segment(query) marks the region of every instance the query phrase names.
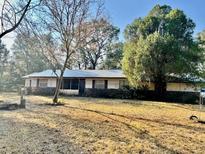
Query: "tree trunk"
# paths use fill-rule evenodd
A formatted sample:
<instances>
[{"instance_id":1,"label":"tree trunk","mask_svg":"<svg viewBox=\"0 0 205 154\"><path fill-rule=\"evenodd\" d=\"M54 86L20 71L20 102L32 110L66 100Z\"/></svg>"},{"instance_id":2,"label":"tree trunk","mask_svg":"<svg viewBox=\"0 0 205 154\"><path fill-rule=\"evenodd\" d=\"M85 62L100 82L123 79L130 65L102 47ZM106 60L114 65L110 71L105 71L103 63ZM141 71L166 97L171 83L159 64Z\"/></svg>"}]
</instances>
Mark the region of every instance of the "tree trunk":
<instances>
[{"instance_id":1,"label":"tree trunk","mask_svg":"<svg viewBox=\"0 0 205 154\"><path fill-rule=\"evenodd\" d=\"M53 102L54 104L58 104L59 103L58 100L60 90L62 81L63 80L63 76L65 69L60 71L62 72L61 73L59 78L58 79L56 88L55 93L53 98Z\"/></svg>"},{"instance_id":2,"label":"tree trunk","mask_svg":"<svg viewBox=\"0 0 205 154\"><path fill-rule=\"evenodd\" d=\"M92 63L92 65L91 69L94 70L96 69L96 64L94 63Z\"/></svg>"},{"instance_id":3,"label":"tree trunk","mask_svg":"<svg viewBox=\"0 0 205 154\"><path fill-rule=\"evenodd\" d=\"M155 98L158 100L162 100L162 102L165 98L166 90L167 86L166 82L165 77L160 77L156 79L155 82Z\"/></svg>"},{"instance_id":4,"label":"tree trunk","mask_svg":"<svg viewBox=\"0 0 205 154\"><path fill-rule=\"evenodd\" d=\"M78 69L81 70L81 65L82 64L78 63Z\"/></svg>"},{"instance_id":5,"label":"tree trunk","mask_svg":"<svg viewBox=\"0 0 205 154\"><path fill-rule=\"evenodd\" d=\"M66 68L69 57L67 55L67 57L64 64L63 69L61 71L60 77L58 79L56 88L55 93L53 99L53 104L58 104L59 103L58 100L60 90L63 78L64 73Z\"/></svg>"},{"instance_id":6,"label":"tree trunk","mask_svg":"<svg viewBox=\"0 0 205 154\"><path fill-rule=\"evenodd\" d=\"M2 83L3 73L4 72L0 72L0 80L1 78L0 83L0 91L4 90L3 89L2 87L3 87ZM0 70L1 71L1 67Z\"/></svg>"}]
</instances>

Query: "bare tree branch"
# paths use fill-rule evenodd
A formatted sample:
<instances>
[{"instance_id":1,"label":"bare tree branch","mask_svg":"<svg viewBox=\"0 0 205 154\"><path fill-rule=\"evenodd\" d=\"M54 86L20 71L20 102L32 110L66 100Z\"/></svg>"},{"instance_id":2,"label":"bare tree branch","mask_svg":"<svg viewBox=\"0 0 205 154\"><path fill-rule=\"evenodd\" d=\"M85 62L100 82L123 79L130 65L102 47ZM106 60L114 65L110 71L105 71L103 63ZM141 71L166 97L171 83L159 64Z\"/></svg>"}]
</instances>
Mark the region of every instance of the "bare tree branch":
<instances>
[{"instance_id":1,"label":"bare tree branch","mask_svg":"<svg viewBox=\"0 0 205 154\"><path fill-rule=\"evenodd\" d=\"M20 8L22 9L17 9L17 7L8 0L4 0L3 3L1 10L1 14L0 19L1 24L0 30L1 28L0 37L0 38L4 37L4 36L13 31L17 28L25 17L26 13L31 9L34 7L38 6L40 4L41 0L39 2L39 3L33 6L31 6L31 4L32 0L28 0L25 5ZM21 2L22 4L22 1Z\"/></svg>"},{"instance_id":2,"label":"bare tree branch","mask_svg":"<svg viewBox=\"0 0 205 154\"><path fill-rule=\"evenodd\" d=\"M61 64L59 70L60 68L60 74L57 78L57 86L55 94L53 100L54 104L58 102L59 89L61 88L61 84L63 79L63 75L66 69L66 68L70 68L70 62L71 64L73 54L79 51L78 49L81 42L85 39L82 33L83 27L82 29L83 24L89 20L88 16L93 9L92 4L97 3L92 0L42 0L41 6L37 8L32 10L33 17L26 18L26 20L29 24L29 28L33 33L39 41L41 50L47 57L51 62L55 61ZM56 48L47 44L42 38L47 35L50 35L55 41ZM55 73L55 66L53 69Z\"/></svg>"}]
</instances>

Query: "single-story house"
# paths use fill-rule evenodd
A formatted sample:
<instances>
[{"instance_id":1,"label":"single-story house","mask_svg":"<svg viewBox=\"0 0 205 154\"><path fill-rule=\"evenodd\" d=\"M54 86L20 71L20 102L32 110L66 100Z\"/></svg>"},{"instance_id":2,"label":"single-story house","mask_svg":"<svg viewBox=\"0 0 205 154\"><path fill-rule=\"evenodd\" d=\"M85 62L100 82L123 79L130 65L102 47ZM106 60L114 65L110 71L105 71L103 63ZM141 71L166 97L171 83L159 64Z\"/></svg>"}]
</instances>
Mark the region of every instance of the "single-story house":
<instances>
[{"instance_id":1,"label":"single-story house","mask_svg":"<svg viewBox=\"0 0 205 154\"><path fill-rule=\"evenodd\" d=\"M87 89L120 89L129 84L128 83L128 82L125 75L123 74L122 70L70 70L66 69L64 75L62 84L60 92L64 94L77 95L83 95ZM57 82L57 76L55 76L60 74L60 71L53 72L53 70L45 70L45 71L34 73L24 76L25 82L25 87L31 89L31 91L36 91L40 89L43 89L48 91L52 89L54 90L56 88ZM192 84L196 82L194 82L178 80L174 79L170 80L167 84L167 91L188 92L197 92L201 89L199 85L198 84ZM154 90L154 84L150 82L146 82L149 88L149 90ZM197 83L200 82L196 80Z\"/></svg>"},{"instance_id":2,"label":"single-story house","mask_svg":"<svg viewBox=\"0 0 205 154\"><path fill-rule=\"evenodd\" d=\"M83 95L86 89L119 89L123 87L127 82L125 75L123 74L121 70L70 70L66 69L64 73L63 80L60 92L65 94L78 95ZM32 92L39 89L43 89L47 90L51 89L56 88L57 82L57 78L56 74L59 75L60 71L53 72L53 70L48 70L40 72L29 74L31 75L24 76L25 82L25 87L27 88L31 88Z\"/></svg>"}]
</instances>

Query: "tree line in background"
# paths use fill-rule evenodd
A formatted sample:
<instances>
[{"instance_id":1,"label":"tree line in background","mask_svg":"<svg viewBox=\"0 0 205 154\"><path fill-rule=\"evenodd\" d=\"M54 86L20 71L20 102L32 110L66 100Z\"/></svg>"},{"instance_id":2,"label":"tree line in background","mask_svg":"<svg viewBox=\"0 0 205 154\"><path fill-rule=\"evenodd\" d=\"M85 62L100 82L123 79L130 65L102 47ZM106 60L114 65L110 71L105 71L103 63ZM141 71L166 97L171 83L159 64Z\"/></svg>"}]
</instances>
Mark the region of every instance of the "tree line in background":
<instances>
[{"instance_id":1,"label":"tree line in background","mask_svg":"<svg viewBox=\"0 0 205 154\"><path fill-rule=\"evenodd\" d=\"M23 20L16 30L16 37L12 48L10 54L7 58L7 63L4 68L2 80L2 89L15 89L23 84L22 76L34 72L42 71L46 69L61 70L60 76L58 76L59 80L58 87L59 88L61 84L63 74L66 68L71 69L101 69L105 68L113 69L117 69L121 67L120 60L122 56L122 43L119 42L118 38L119 30L117 27L113 26L109 19L104 12L104 5L103 1L99 0L94 1L90 0L74 0L62 1L64 0L56 1L43 0L28 11ZM57 90L54 101L57 102L58 92ZM7 74L12 78L7 84L8 78ZM19 1L19 5L25 6Z\"/></svg>"},{"instance_id":2,"label":"tree line in background","mask_svg":"<svg viewBox=\"0 0 205 154\"><path fill-rule=\"evenodd\" d=\"M51 69L55 72L57 70L61 70L61 74L56 76L59 78L57 88L59 90L65 69L122 69L128 78L130 85L134 87L142 87L146 82L151 81L155 83L155 91L161 98L166 91L166 84L171 74L177 75L181 77L194 76L204 76L203 72L204 60L204 49L205 33L204 31L197 35L197 38L193 38L193 34L195 26L194 22L185 15L183 11L177 9L173 9L169 6L165 5L161 6L157 4L145 17L136 19L133 23L127 26L125 30L125 43L120 42L118 37L120 30L112 24L104 10L104 2L100 0L93 1L91 0L70 0L66 1L62 0L42 0L38 1L34 0L35 4L30 1L19 1L16 8L22 8L18 18L20 22L17 22L15 29L16 37L13 46L9 52L0 41L0 90L5 90L16 89L23 84L22 76L47 69ZM58 100L59 91L56 91L53 101L57 104ZM4 21L2 15L0 20Z\"/></svg>"}]
</instances>

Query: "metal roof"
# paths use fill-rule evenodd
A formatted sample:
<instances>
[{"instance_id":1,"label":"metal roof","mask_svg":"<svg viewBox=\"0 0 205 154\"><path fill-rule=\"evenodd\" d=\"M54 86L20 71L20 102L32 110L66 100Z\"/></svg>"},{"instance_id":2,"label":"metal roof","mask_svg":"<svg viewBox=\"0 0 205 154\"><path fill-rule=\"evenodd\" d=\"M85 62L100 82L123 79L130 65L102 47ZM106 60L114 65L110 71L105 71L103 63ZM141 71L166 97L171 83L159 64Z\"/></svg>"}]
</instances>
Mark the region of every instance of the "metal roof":
<instances>
[{"instance_id":1,"label":"metal roof","mask_svg":"<svg viewBox=\"0 0 205 154\"><path fill-rule=\"evenodd\" d=\"M126 78L122 70L70 70L66 69L64 73L64 78ZM45 70L45 71L33 73L25 76L22 78L36 78L40 77L45 78L55 78L57 73L58 76L60 76L60 70L58 70L57 69L56 74L52 71L54 70Z\"/></svg>"},{"instance_id":2,"label":"metal roof","mask_svg":"<svg viewBox=\"0 0 205 154\"><path fill-rule=\"evenodd\" d=\"M126 76L124 75L122 70L72 70L66 69L64 73L64 78L126 78ZM57 70L55 75L54 70L47 70L40 72L36 72L25 76L22 78L54 78L58 77L56 75L60 76L60 70ZM168 82L174 82L178 83L185 82L205 82L205 79L202 78L186 76L188 78L183 78L174 74L171 74L168 79Z\"/></svg>"}]
</instances>

